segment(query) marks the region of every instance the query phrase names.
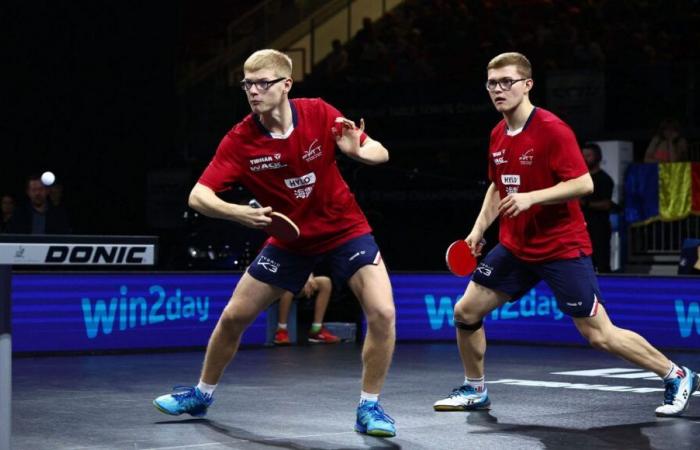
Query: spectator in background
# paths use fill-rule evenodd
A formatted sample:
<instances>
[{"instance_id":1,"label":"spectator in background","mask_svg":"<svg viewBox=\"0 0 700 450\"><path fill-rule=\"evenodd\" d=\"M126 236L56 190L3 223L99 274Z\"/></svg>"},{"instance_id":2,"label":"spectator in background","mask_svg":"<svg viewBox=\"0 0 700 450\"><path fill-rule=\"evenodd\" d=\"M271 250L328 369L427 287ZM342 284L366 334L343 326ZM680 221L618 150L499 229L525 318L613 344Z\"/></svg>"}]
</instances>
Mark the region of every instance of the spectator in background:
<instances>
[{"instance_id":1,"label":"spectator in background","mask_svg":"<svg viewBox=\"0 0 700 450\"><path fill-rule=\"evenodd\" d=\"M348 65L348 54L339 39L332 40L332 52L328 57L326 61L326 74L329 79L335 80L338 76L344 72Z\"/></svg>"},{"instance_id":2,"label":"spectator in background","mask_svg":"<svg viewBox=\"0 0 700 450\"><path fill-rule=\"evenodd\" d=\"M652 138L644 157L644 163L673 162L688 160L688 146L687 141L680 133L680 124L676 119L672 118L662 120L656 133Z\"/></svg>"},{"instance_id":3,"label":"spectator in background","mask_svg":"<svg viewBox=\"0 0 700 450\"><path fill-rule=\"evenodd\" d=\"M340 339L323 326L323 320L332 292L332 283L330 278L326 276L318 276L311 273L301 292L298 297L315 298L313 322L309 331L308 338L309 342L316 343L338 343ZM294 299L294 293L287 291L280 298L279 304L278 325L274 339L274 344L279 345L290 345L287 323L292 302Z\"/></svg>"},{"instance_id":4,"label":"spectator in background","mask_svg":"<svg viewBox=\"0 0 700 450\"><path fill-rule=\"evenodd\" d=\"M13 196L9 194L3 194L1 199L0 208L1 215L0 220L0 233L6 232L9 222L13 215L15 208L15 201Z\"/></svg>"},{"instance_id":5,"label":"spectator in background","mask_svg":"<svg viewBox=\"0 0 700 450\"><path fill-rule=\"evenodd\" d=\"M48 200L48 189L42 182L38 175L32 175L27 178L26 188L26 192L29 202L17 208L7 228L7 232L26 234L66 234L71 232L66 212L62 206L53 206Z\"/></svg>"},{"instance_id":6,"label":"spectator in background","mask_svg":"<svg viewBox=\"0 0 700 450\"><path fill-rule=\"evenodd\" d=\"M592 179L594 188L593 193L580 198L580 203L592 244L593 249L592 260L594 267L598 273L607 273L611 272L610 263L610 249L611 227L609 215L613 207L612 196L614 185L614 181L600 166L602 159L601 147L594 143L586 143L582 149L583 156Z\"/></svg>"}]
</instances>

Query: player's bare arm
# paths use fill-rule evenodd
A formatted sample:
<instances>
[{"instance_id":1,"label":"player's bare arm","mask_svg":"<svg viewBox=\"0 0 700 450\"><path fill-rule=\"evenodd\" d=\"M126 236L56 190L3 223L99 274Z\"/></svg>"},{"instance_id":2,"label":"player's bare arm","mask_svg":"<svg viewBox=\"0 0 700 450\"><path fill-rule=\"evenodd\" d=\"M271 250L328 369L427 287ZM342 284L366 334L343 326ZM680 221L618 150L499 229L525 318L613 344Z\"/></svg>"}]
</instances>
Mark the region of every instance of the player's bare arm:
<instances>
[{"instance_id":1,"label":"player's bare arm","mask_svg":"<svg viewBox=\"0 0 700 450\"><path fill-rule=\"evenodd\" d=\"M466 241L475 257L480 256L483 245L482 240L484 233L498 216L498 206L500 199L498 191L495 184L491 183L485 195L481 210L469 235L467 236Z\"/></svg>"},{"instance_id":2,"label":"player's bare arm","mask_svg":"<svg viewBox=\"0 0 700 450\"><path fill-rule=\"evenodd\" d=\"M253 208L249 206L239 205L226 202L220 199L212 189L200 183L196 183L190 194L188 201L189 206L204 215L209 217L233 221L250 228L263 228L271 223L269 215L272 211L271 207L259 208Z\"/></svg>"},{"instance_id":3,"label":"player's bare arm","mask_svg":"<svg viewBox=\"0 0 700 450\"><path fill-rule=\"evenodd\" d=\"M518 193L510 194L500 201L498 208L499 213L507 217L516 217L522 212L527 210L536 204L552 204L564 202L569 200L587 195L593 192L593 182L589 172L579 177L572 179L560 182L553 186L548 188L524 193Z\"/></svg>"},{"instance_id":4,"label":"player's bare arm","mask_svg":"<svg viewBox=\"0 0 700 450\"><path fill-rule=\"evenodd\" d=\"M364 142L360 145L360 139L365 127L364 119L361 119L359 128L353 121L340 117L336 119L336 126L331 129L334 135L338 146L342 152L351 158L365 164L372 165L380 164L388 161L389 157L388 150L379 142L367 137Z\"/></svg>"}]
</instances>

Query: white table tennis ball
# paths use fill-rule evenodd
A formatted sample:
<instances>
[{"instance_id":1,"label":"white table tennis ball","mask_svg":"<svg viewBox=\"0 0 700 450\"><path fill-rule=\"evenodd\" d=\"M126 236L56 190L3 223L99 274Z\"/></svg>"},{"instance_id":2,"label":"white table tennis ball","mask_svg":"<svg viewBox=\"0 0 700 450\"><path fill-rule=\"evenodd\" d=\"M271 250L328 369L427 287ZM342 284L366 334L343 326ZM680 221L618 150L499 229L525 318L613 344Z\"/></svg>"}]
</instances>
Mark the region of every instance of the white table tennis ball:
<instances>
[{"instance_id":1,"label":"white table tennis ball","mask_svg":"<svg viewBox=\"0 0 700 450\"><path fill-rule=\"evenodd\" d=\"M55 175L50 171L46 171L41 175L41 179L42 183L46 186L51 186L55 181Z\"/></svg>"}]
</instances>

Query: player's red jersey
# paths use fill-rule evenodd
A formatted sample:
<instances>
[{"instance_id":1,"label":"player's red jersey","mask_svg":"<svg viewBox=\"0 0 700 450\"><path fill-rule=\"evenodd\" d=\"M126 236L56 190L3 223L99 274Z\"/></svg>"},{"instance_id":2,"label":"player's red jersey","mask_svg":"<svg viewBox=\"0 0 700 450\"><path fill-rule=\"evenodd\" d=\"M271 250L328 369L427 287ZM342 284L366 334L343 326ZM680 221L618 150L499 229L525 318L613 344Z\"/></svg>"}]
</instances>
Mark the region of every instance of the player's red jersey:
<instances>
[{"instance_id":1,"label":"player's red jersey","mask_svg":"<svg viewBox=\"0 0 700 450\"><path fill-rule=\"evenodd\" d=\"M370 226L338 169L335 158L336 142L331 130L335 119L343 116L338 110L320 99L294 99L289 101L292 109L294 130L284 138L273 138L256 116L250 114L233 128L222 140L212 160L198 181L218 193L227 189L234 183L239 183L248 189L263 206L270 206L275 210L288 216L300 227L300 238L291 242L284 242L271 237L267 243L301 254L319 254L331 249L355 237L371 232ZM367 137L363 133L362 142Z\"/></svg>"},{"instance_id":2,"label":"player's red jersey","mask_svg":"<svg viewBox=\"0 0 700 450\"><path fill-rule=\"evenodd\" d=\"M522 193L548 188L560 182L579 177L588 172L573 131L560 119L550 112L536 107L531 114L521 132L513 136L508 136L505 119L498 123L491 133L489 149L489 179L496 184L501 199L510 193ZM591 254L592 250L584 219L577 198L566 202L549 205L538 204L514 218L500 216L499 241L516 256L526 261L537 262L574 258Z\"/></svg>"}]
</instances>

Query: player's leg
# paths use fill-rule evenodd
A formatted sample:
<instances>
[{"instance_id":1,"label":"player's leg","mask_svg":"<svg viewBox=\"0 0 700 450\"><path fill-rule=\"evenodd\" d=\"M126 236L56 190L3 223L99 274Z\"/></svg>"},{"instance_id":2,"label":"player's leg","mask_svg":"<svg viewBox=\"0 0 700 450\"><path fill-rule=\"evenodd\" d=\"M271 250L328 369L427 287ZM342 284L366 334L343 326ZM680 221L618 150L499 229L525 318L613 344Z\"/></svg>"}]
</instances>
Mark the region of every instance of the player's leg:
<instances>
[{"instance_id":1,"label":"player's leg","mask_svg":"<svg viewBox=\"0 0 700 450\"><path fill-rule=\"evenodd\" d=\"M197 386L175 388L176 392L158 397L153 402L155 407L166 414L177 415L185 413L198 417L205 415L208 407L213 401L213 393L225 369L237 352L241 337L246 328L254 321L257 316L285 291L298 292L303 286L313 266L313 257L302 257L271 246L266 246L251 264L241 278L231 298L224 309L209 340L199 383Z\"/></svg>"},{"instance_id":2,"label":"player's leg","mask_svg":"<svg viewBox=\"0 0 700 450\"><path fill-rule=\"evenodd\" d=\"M363 364L362 385L363 391L371 393L379 394L381 390L392 359L395 342L395 311L390 281L383 260L376 265L367 265L358 270L350 279L348 284L362 306L367 322L367 332L364 343L362 355Z\"/></svg>"},{"instance_id":3,"label":"player's leg","mask_svg":"<svg viewBox=\"0 0 700 450\"><path fill-rule=\"evenodd\" d=\"M222 313L209 341L201 375L201 379L205 384L217 385L225 369L237 352L241 337L246 328L255 320L260 313L266 309L283 293L283 289L271 285L254 278L246 272L243 275L232 296Z\"/></svg>"},{"instance_id":4,"label":"player's leg","mask_svg":"<svg viewBox=\"0 0 700 450\"><path fill-rule=\"evenodd\" d=\"M464 370L464 382L447 397L437 401L434 405L435 411L457 411L481 409L489 409L490 403L485 385L484 366L484 358L486 350L486 338L482 319L491 311L506 302L511 297L503 292L494 290L472 281L468 285L465 293L455 306L454 311L454 319L458 349Z\"/></svg>"},{"instance_id":5,"label":"player's leg","mask_svg":"<svg viewBox=\"0 0 700 450\"><path fill-rule=\"evenodd\" d=\"M350 279L348 284L362 306L366 319L367 329L362 352L362 361L363 365L361 398L357 413L356 431L376 436L394 436L396 432L393 419L385 413L379 403L379 397L390 366L395 344L395 310L389 277L382 260L376 265L367 265L359 269Z\"/></svg>"},{"instance_id":6,"label":"player's leg","mask_svg":"<svg viewBox=\"0 0 700 450\"><path fill-rule=\"evenodd\" d=\"M645 339L635 332L617 327L611 322L604 307L599 304L596 314L591 317L577 317L573 319L578 330L589 342L595 348L609 352L640 367L657 374L665 382L665 394L664 403L656 409L656 414L660 416L675 416L679 415L688 408L690 398L700 385L700 376L688 368L677 366Z\"/></svg>"},{"instance_id":7,"label":"player's leg","mask_svg":"<svg viewBox=\"0 0 700 450\"><path fill-rule=\"evenodd\" d=\"M656 409L658 415L679 415L688 405L688 401L693 391L697 389L700 380L694 372L686 368L678 367L641 336L635 332L617 327L611 322L601 299L600 291L591 258L583 257L542 264L540 268L542 276L554 292L559 308L566 314L571 316L577 328L593 347L606 351L660 376L666 382L666 392L664 405Z\"/></svg>"},{"instance_id":8,"label":"player's leg","mask_svg":"<svg viewBox=\"0 0 700 450\"><path fill-rule=\"evenodd\" d=\"M362 388L356 418L355 431L376 436L394 436L396 432L394 421L380 406L379 398L392 358L395 342L395 310L390 280L376 243L372 235L368 234L350 240L328 254L328 261L331 265L333 277L339 284L346 282L359 301L366 318L367 329L362 352Z\"/></svg>"},{"instance_id":9,"label":"player's leg","mask_svg":"<svg viewBox=\"0 0 700 450\"><path fill-rule=\"evenodd\" d=\"M539 279L528 271L526 267L501 245L496 245L478 266L463 296L456 304L454 310L454 322L458 347L464 371L464 382L445 398L437 401L433 406L436 411L458 411L490 408L490 401L485 384L484 359L486 348L486 340L483 322L483 318L493 310L512 298L517 299Z\"/></svg>"},{"instance_id":10,"label":"player's leg","mask_svg":"<svg viewBox=\"0 0 700 450\"><path fill-rule=\"evenodd\" d=\"M280 297L278 304L278 323L273 342L277 345L288 345L290 344L288 328L288 324L289 312L295 295L292 292L286 291Z\"/></svg>"},{"instance_id":11,"label":"player's leg","mask_svg":"<svg viewBox=\"0 0 700 450\"><path fill-rule=\"evenodd\" d=\"M309 331L309 341L313 343L336 343L341 340L333 334L323 326L324 317L332 294L332 283L330 278L326 276L313 276L317 286L315 300L313 322Z\"/></svg>"}]
</instances>

